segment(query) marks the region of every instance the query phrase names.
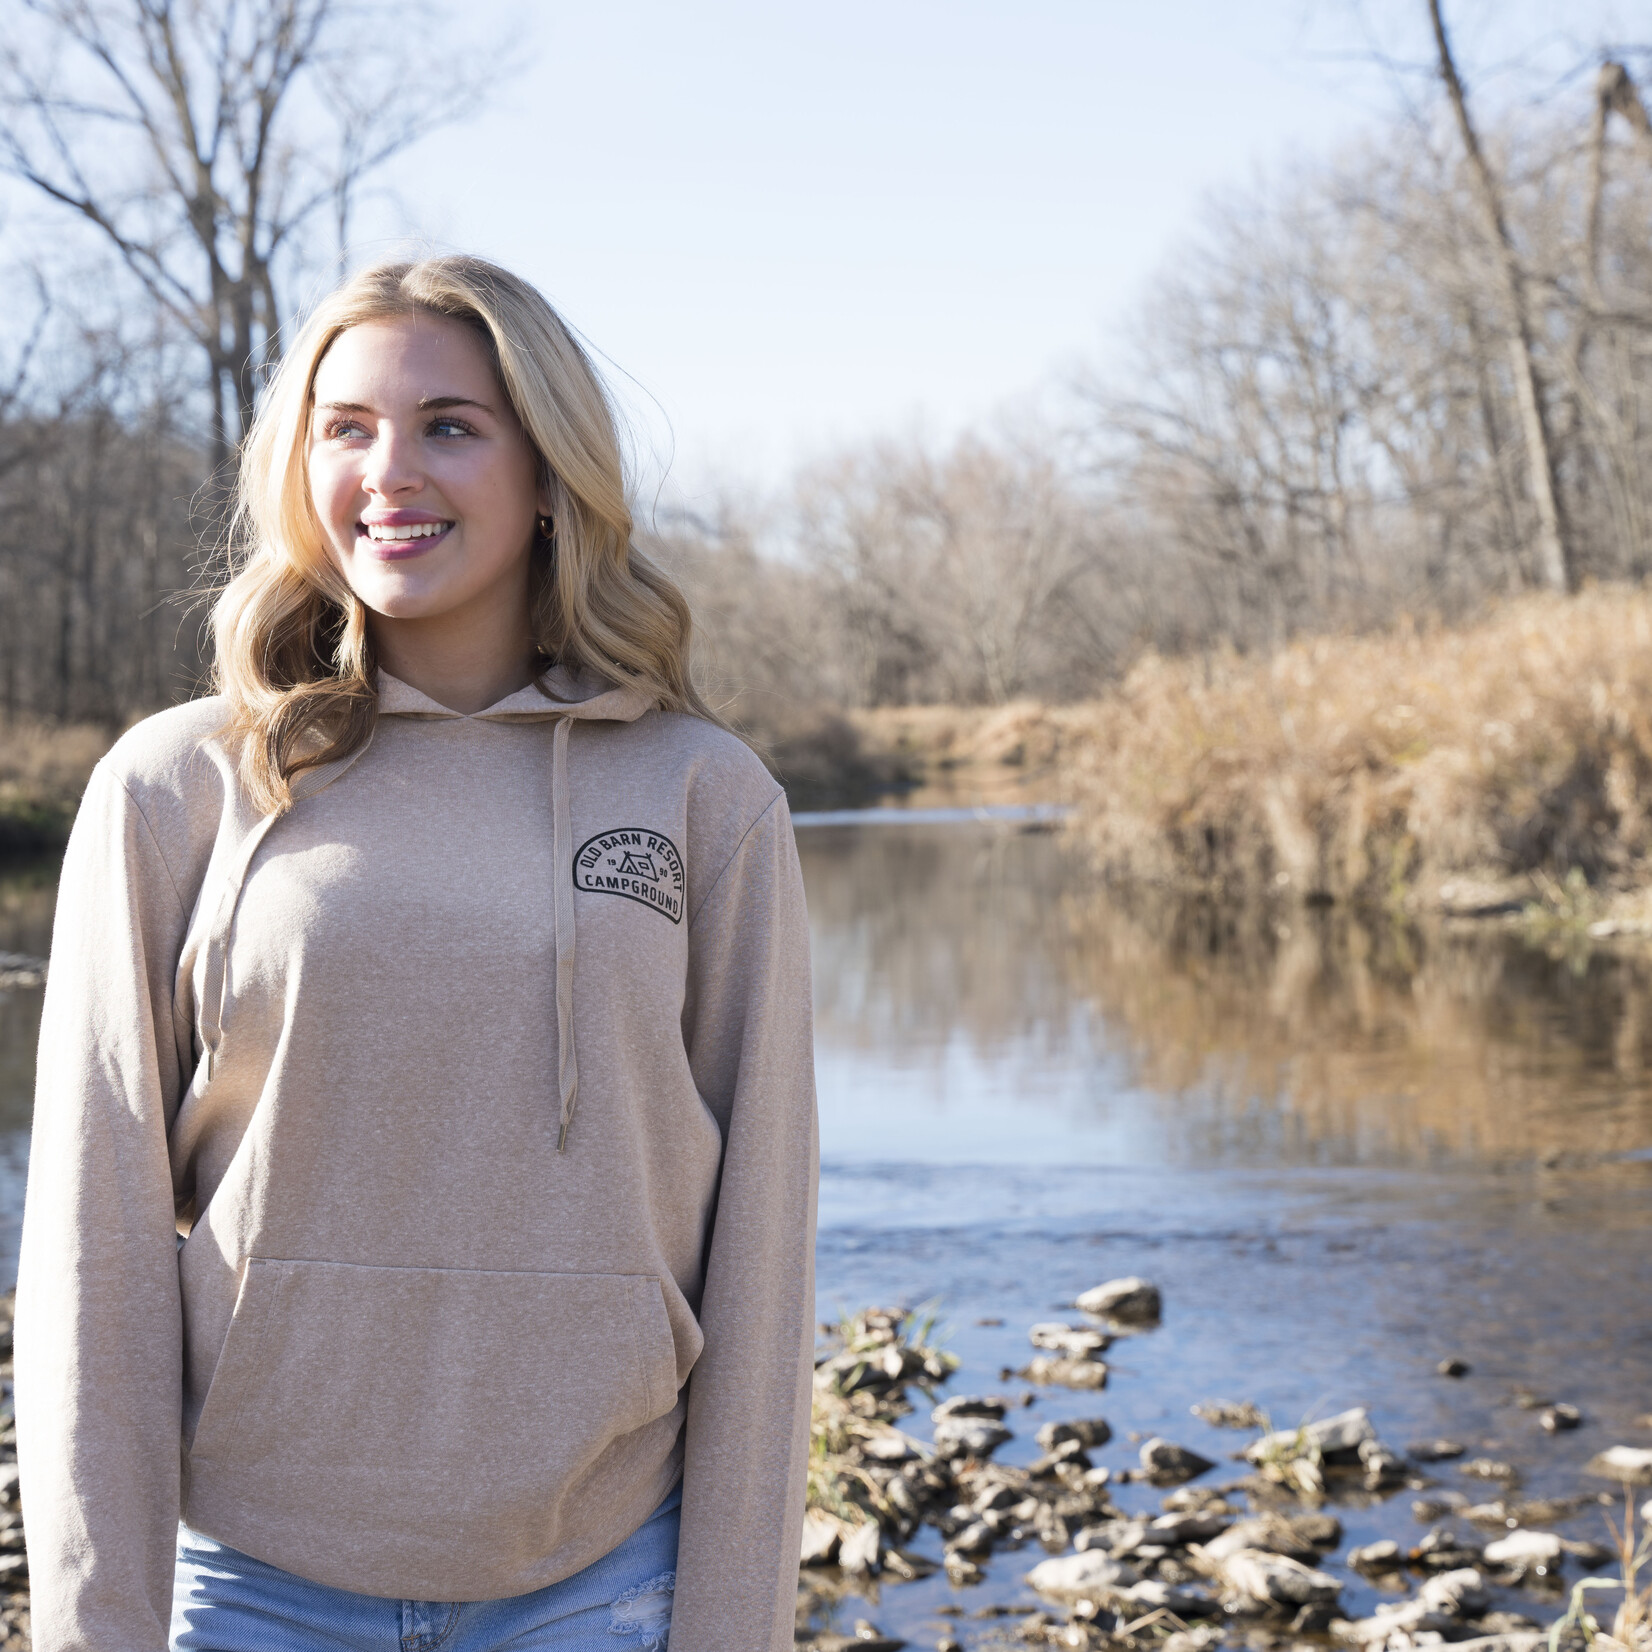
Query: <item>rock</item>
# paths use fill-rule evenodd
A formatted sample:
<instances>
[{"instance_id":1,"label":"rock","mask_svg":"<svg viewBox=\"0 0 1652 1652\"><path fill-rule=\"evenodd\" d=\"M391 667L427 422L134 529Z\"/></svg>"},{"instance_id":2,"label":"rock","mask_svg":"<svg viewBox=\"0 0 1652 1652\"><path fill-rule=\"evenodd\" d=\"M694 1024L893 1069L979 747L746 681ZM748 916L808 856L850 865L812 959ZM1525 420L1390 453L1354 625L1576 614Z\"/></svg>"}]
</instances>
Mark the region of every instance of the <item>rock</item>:
<instances>
[{"instance_id":1,"label":"rock","mask_svg":"<svg viewBox=\"0 0 1652 1652\"><path fill-rule=\"evenodd\" d=\"M1422 1586L1417 1597L1431 1612L1447 1617L1473 1617L1490 1606L1490 1596L1481 1573L1473 1568L1461 1568L1430 1577Z\"/></svg>"},{"instance_id":2,"label":"rock","mask_svg":"<svg viewBox=\"0 0 1652 1652\"><path fill-rule=\"evenodd\" d=\"M1481 1636L1453 1642L1452 1652L1539 1652L1547 1646L1548 1635L1540 1630L1529 1630Z\"/></svg>"},{"instance_id":3,"label":"rock","mask_svg":"<svg viewBox=\"0 0 1652 1652\"><path fill-rule=\"evenodd\" d=\"M1341 1585L1335 1578L1287 1557L1256 1549L1245 1549L1225 1556L1218 1569L1220 1579L1237 1593L1255 1601L1270 1601L1283 1605L1329 1604L1339 1597Z\"/></svg>"},{"instance_id":4,"label":"rock","mask_svg":"<svg viewBox=\"0 0 1652 1652\"><path fill-rule=\"evenodd\" d=\"M1118 1594L1116 1604L1128 1608L1132 1617L1162 1610L1181 1618L1209 1616L1220 1611L1220 1603L1206 1591L1195 1587L1167 1583L1158 1579L1145 1579Z\"/></svg>"},{"instance_id":5,"label":"rock","mask_svg":"<svg viewBox=\"0 0 1652 1652\"><path fill-rule=\"evenodd\" d=\"M1306 1563L1318 1559L1318 1547L1299 1529L1297 1522L1271 1511L1241 1521L1204 1546L1203 1554L1207 1562L1220 1564L1233 1555L1249 1549L1281 1555Z\"/></svg>"},{"instance_id":6,"label":"rock","mask_svg":"<svg viewBox=\"0 0 1652 1652\"><path fill-rule=\"evenodd\" d=\"M1543 1410L1539 1417L1539 1424L1546 1432L1553 1433L1572 1430L1581 1426L1582 1418L1579 1408L1568 1403L1560 1402Z\"/></svg>"},{"instance_id":7,"label":"rock","mask_svg":"<svg viewBox=\"0 0 1652 1652\"><path fill-rule=\"evenodd\" d=\"M1113 1338L1091 1327L1070 1325L1064 1322L1044 1322L1030 1327L1029 1339L1034 1347L1081 1359L1109 1348Z\"/></svg>"},{"instance_id":8,"label":"rock","mask_svg":"<svg viewBox=\"0 0 1652 1652\"><path fill-rule=\"evenodd\" d=\"M1075 1546L1082 1552L1100 1550L1121 1559L1135 1553L1147 1540L1148 1527L1144 1520L1113 1519L1097 1526L1087 1527L1079 1533Z\"/></svg>"},{"instance_id":9,"label":"rock","mask_svg":"<svg viewBox=\"0 0 1652 1652\"><path fill-rule=\"evenodd\" d=\"M995 1540L995 1534L988 1523L984 1520L972 1522L947 1540L947 1550L973 1558L978 1558L990 1554Z\"/></svg>"},{"instance_id":10,"label":"rock","mask_svg":"<svg viewBox=\"0 0 1652 1652\"><path fill-rule=\"evenodd\" d=\"M1100 1361L1057 1356L1037 1355L1017 1374L1026 1380L1041 1384L1054 1384L1085 1389L1103 1389L1108 1379L1108 1366Z\"/></svg>"},{"instance_id":11,"label":"rock","mask_svg":"<svg viewBox=\"0 0 1652 1652\"><path fill-rule=\"evenodd\" d=\"M906 1581L913 1581L932 1575L937 1568L935 1563L925 1557L915 1555L890 1547L883 1550L882 1561L885 1572Z\"/></svg>"},{"instance_id":12,"label":"rock","mask_svg":"<svg viewBox=\"0 0 1652 1652\"><path fill-rule=\"evenodd\" d=\"M910 1525L916 1525L929 1494L929 1488L921 1475L904 1471L892 1476L885 1488L885 1495L889 1502Z\"/></svg>"},{"instance_id":13,"label":"rock","mask_svg":"<svg viewBox=\"0 0 1652 1652\"><path fill-rule=\"evenodd\" d=\"M1511 1481L1519 1478L1513 1465L1505 1461L1486 1457L1478 1457L1459 1464L1459 1472L1466 1475L1489 1480Z\"/></svg>"},{"instance_id":14,"label":"rock","mask_svg":"<svg viewBox=\"0 0 1652 1652\"><path fill-rule=\"evenodd\" d=\"M1399 1544L1391 1540L1380 1540L1371 1544L1351 1550L1347 1557L1347 1563L1357 1570L1378 1572L1398 1570L1403 1563L1403 1556Z\"/></svg>"},{"instance_id":15,"label":"rock","mask_svg":"<svg viewBox=\"0 0 1652 1652\"><path fill-rule=\"evenodd\" d=\"M865 1619L858 1619L854 1626L854 1645L857 1652L898 1652L907 1645L903 1640L885 1636L881 1630Z\"/></svg>"},{"instance_id":16,"label":"rock","mask_svg":"<svg viewBox=\"0 0 1652 1652\"><path fill-rule=\"evenodd\" d=\"M1598 1454L1585 1465L1584 1472L1597 1477L1607 1478L1631 1485L1652 1484L1652 1449L1615 1445Z\"/></svg>"},{"instance_id":17,"label":"rock","mask_svg":"<svg viewBox=\"0 0 1652 1652\"><path fill-rule=\"evenodd\" d=\"M1505 1611L1496 1611L1483 1614L1477 1621L1477 1627L1487 1634L1502 1634L1535 1631L1540 1625L1533 1619L1521 1613Z\"/></svg>"},{"instance_id":18,"label":"rock","mask_svg":"<svg viewBox=\"0 0 1652 1652\"><path fill-rule=\"evenodd\" d=\"M945 1555L944 1568L948 1580L955 1586L969 1586L981 1583L986 1575L982 1567L958 1552L949 1550Z\"/></svg>"},{"instance_id":19,"label":"rock","mask_svg":"<svg viewBox=\"0 0 1652 1652\"><path fill-rule=\"evenodd\" d=\"M1434 1521L1445 1515L1466 1510L1469 1505L1468 1497L1459 1492L1447 1490L1428 1497L1414 1500L1411 1505L1411 1513L1417 1521L1426 1523Z\"/></svg>"},{"instance_id":20,"label":"rock","mask_svg":"<svg viewBox=\"0 0 1652 1652\"><path fill-rule=\"evenodd\" d=\"M1471 1537L1464 1537L1449 1527L1440 1527L1426 1534L1410 1552L1408 1558L1411 1564L1435 1572L1445 1572L1477 1566L1482 1559L1483 1545Z\"/></svg>"},{"instance_id":21,"label":"rock","mask_svg":"<svg viewBox=\"0 0 1652 1652\"><path fill-rule=\"evenodd\" d=\"M1429 1613L1418 1600L1381 1604L1373 1617L1339 1624L1336 1629L1339 1637L1361 1646L1373 1647L1386 1645L1393 1652L1406 1652L1420 1644L1442 1642L1445 1637L1444 1632L1455 1628L1454 1620Z\"/></svg>"},{"instance_id":22,"label":"rock","mask_svg":"<svg viewBox=\"0 0 1652 1652\"><path fill-rule=\"evenodd\" d=\"M1002 1482L988 1484L977 1492L970 1506L975 1511L982 1514L995 1510L1007 1509L1018 1506L1022 1500L1019 1490L1013 1485Z\"/></svg>"},{"instance_id":23,"label":"rock","mask_svg":"<svg viewBox=\"0 0 1652 1652\"><path fill-rule=\"evenodd\" d=\"M1565 1551L1562 1539L1555 1533L1518 1529L1488 1544L1483 1552L1486 1562L1493 1565L1525 1568L1553 1566L1559 1562Z\"/></svg>"},{"instance_id":24,"label":"rock","mask_svg":"<svg viewBox=\"0 0 1652 1652\"><path fill-rule=\"evenodd\" d=\"M1287 1518L1298 1536L1319 1549L1332 1549L1340 1545L1343 1535L1341 1522L1337 1517L1323 1513L1307 1513Z\"/></svg>"},{"instance_id":25,"label":"rock","mask_svg":"<svg viewBox=\"0 0 1652 1652\"><path fill-rule=\"evenodd\" d=\"M1616 1550L1600 1543L1583 1540L1566 1539L1561 1542L1564 1553L1579 1560L1587 1569L1594 1570L1620 1558Z\"/></svg>"},{"instance_id":26,"label":"rock","mask_svg":"<svg viewBox=\"0 0 1652 1652\"><path fill-rule=\"evenodd\" d=\"M1212 1426L1226 1428L1259 1428L1266 1426L1266 1418L1263 1412L1251 1402L1243 1402L1236 1404L1221 1402L1201 1402L1190 1406L1191 1413Z\"/></svg>"},{"instance_id":27,"label":"rock","mask_svg":"<svg viewBox=\"0 0 1652 1652\"><path fill-rule=\"evenodd\" d=\"M1186 1448L1155 1436L1143 1443L1140 1449L1140 1462L1143 1469L1155 1482L1171 1483L1193 1479L1217 1466L1213 1462Z\"/></svg>"},{"instance_id":28,"label":"rock","mask_svg":"<svg viewBox=\"0 0 1652 1652\"><path fill-rule=\"evenodd\" d=\"M934 1445L937 1455L946 1458L970 1457L980 1459L988 1457L997 1447L1013 1437L1011 1431L989 1418L969 1416L944 1418L934 1426Z\"/></svg>"},{"instance_id":29,"label":"rock","mask_svg":"<svg viewBox=\"0 0 1652 1652\"><path fill-rule=\"evenodd\" d=\"M1076 1305L1083 1312L1126 1323L1141 1324L1157 1323L1162 1316L1162 1299L1160 1289L1151 1282L1134 1276L1112 1280L1086 1291L1078 1297Z\"/></svg>"},{"instance_id":30,"label":"rock","mask_svg":"<svg viewBox=\"0 0 1652 1652\"><path fill-rule=\"evenodd\" d=\"M1366 1410L1362 1406L1294 1430L1279 1430L1265 1435L1247 1448L1245 1455L1253 1464L1309 1454L1315 1451L1323 1458L1356 1456L1364 1444L1375 1441L1377 1437Z\"/></svg>"},{"instance_id":31,"label":"rock","mask_svg":"<svg viewBox=\"0 0 1652 1652\"><path fill-rule=\"evenodd\" d=\"M1038 1593L1059 1601L1069 1602L1084 1598L1097 1599L1133 1586L1140 1581L1139 1574L1131 1567L1099 1550L1092 1550L1047 1560L1034 1567L1026 1576L1026 1582Z\"/></svg>"},{"instance_id":32,"label":"rock","mask_svg":"<svg viewBox=\"0 0 1652 1652\"><path fill-rule=\"evenodd\" d=\"M1234 1514L1236 1510L1226 1499L1221 1488L1187 1485L1169 1492L1161 1501L1161 1507L1165 1512L1180 1513Z\"/></svg>"},{"instance_id":33,"label":"rock","mask_svg":"<svg viewBox=\"0 0 1652 1652\"><path fill-rule=\"evenodd\" d=\"M1386 1642L1391 1648L1416 1643L1425 1635L1438 1640L1455 1633L1460 1620L1477 1615L1490 1603L1481 1575L1470 1568L1430 1578L1413 1599L1379 1605L1374 1617L1343 1626L1342 1637L1367 1645Z\"/></svg>"},{"instance_id":34,"label":"rock","mask_svg":"<svg viewBox=\"0 0 1652 1652\"><path fill-rule=\"evenodd\" d=\"M878 1573L881 1533L878 1525L874 1520L854 1528L844 1535L839 1547L838 1561L843 1570L852 1573L870 1575Z\"/></svg>"},{"instance_id":35,"label":"rock","mask_svg":"<svg viewBox=\"0 0 1652 1652\"><path fill-rule=\"evenodd\" d=\"M1447 1439L1437 1439L1432 1441L1414 1442L1406 1447L1407 1455L1419 1462L1432 1462L1458 1459L1465 1455L1467 1448L1460 1443Z\"/></svg>"},{"instance_id":36,"label":"rock","mask_svg":"<svg viewBox=\"0 0 1652 1652\"><path fill-rule=\"evenodd\" d=\"M1044 1424L1036 1432L1035 1439L1040 1448L1046 1452L1053 1452L1064 1443L1075 1442L1085 1450L1106 1444L1113 1437L1110 1425L1101 1417L1055 1421Z\"/></svg>"},{"instance_id":37,"label":"rock","mask_svg":"<svg viewBox=\"0 0 1652 1652\"><path fill-rule=\"evenodd\" d=\"M1152 1542L1165 1544L1172 1547L1180 1547L1192 1542L1204 1543L1226 1531L1233 1523L1231 1515L1191 1511L1165 1514L1152 1519L1148 1525L1148 1536Z\"/></svg>"},{"instance_id":38,"label":"rock","mask_svg":"<svg viewBox=\"0 0 1652 1652\"><path fill-rule=\"evenodd\" d=\"M922 1450L918 1443L896 1429L890 1428L873 1434L859 1442L859 1449L862 1455L875 1461L889 1463L905 1462L921 1456Z\"/></svg>"},{"instance_id":39,"label":"rock","mask_svg":"<svg viewBox=\"0 0 1652 1652\"><path fill-rule=\"evenodd\" d=\"M1223 1637L1223 1630L1215 1624L1201 1624L1190 1629L1174 1632L1158 1644L1161 1652L1210 1652L1221 1644Z\"/></svg>"},{"instance_id":40,"label":"rock","mask_svg":"<svg viewBox=\"0 0 1652 1652\"><path fill-rule=\"evenodd\" d=\"M1065 1468L1082 1472L1091 1469L1091 1461L1077 1441L1065 1441L1054 1450L1039 1457L1027 1469L1029 1476L1035 1479L1062 1478L1061 1471Z\"/></svg>"},{"instance_id":41,"label":"rock","mask_svg":"<svg viewBox=\"0 0 1652 1652\"><path fill-rule=\"evenodd\" d=\"M1358 1449L1359 1460L1363 1468L1367 1487L1374 1490L1404 1479L1408 1471L1407 1462L1376 1439L1364 1441Z\"/></svg>"},{"instance_id":42,"label":"rock","mask_svg":"<svg viewBox=\"0 0 1652 1652\"><path fill-rule=\"evenodd\" d=\"M1449 1357L1438 1362L1436 1369L1437 1374L1452 1378L1460 1378L1469 1374L1472 1368L1466 1361L1458 1357Z\"/></svg>"},{"instance_id":43,"label":"rock","mask_svg":"<svg viewBox=\"0 0 1652 1652\"><path fill-rule=\"evenodd\" d=\"M954 1396L937 1405L931 1412L932 1421L938 1423L944 1420L959 1417L987 1418L1000 1421L1010 1408L1012 1402L1001 1396Z\"/></svg>"},{"instance_id":44,"label":"rock","mask_svg":"<svg viewBox=\"0 0 1652 1652\"><path fill-rule=\"evenodd\" d=\"M802 1530L801 1566L829 1565L835 1559L839 1551L843 1532L843 1525L835 1516L811 1509L806 1512Z\"/></svg>"}]
</instances>

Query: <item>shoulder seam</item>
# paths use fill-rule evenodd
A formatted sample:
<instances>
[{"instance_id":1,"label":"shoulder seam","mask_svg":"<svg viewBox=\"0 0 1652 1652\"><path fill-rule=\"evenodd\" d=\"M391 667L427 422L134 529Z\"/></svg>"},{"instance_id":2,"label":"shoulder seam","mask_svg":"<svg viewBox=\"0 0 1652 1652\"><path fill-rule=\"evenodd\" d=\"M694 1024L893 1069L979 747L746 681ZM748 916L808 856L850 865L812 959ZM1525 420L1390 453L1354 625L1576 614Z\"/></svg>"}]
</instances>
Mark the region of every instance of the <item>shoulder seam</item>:
<instances>
[{"instance_id":1,"label":"shoulder seam","mask_svg":"<svg viewBox=\"0 0 1652 1652\"><path fill-rule=\"evenodd\" d=\"M772 814L776 806L784 801L785 793L783 788L777 790L766 807L755 817L742 835L688 920L688 925L691 930L700 914L741 852L752 833Z\"/></svg>"},{"instance_id":2,"label":"shoulder seam","mask_svg":"<svg viewBox=\"0 0 1652 1652\"><path fill-rule=\"evenodd\" d=\"M169 864L152 825L140 802L135 798L123 780L114 775L112 771L106 771L122 791L141 822L158 859L166 871L180 914L187 920L189 911L185 906L177 882L176 876Z\"/></svg>"}]
</instances>

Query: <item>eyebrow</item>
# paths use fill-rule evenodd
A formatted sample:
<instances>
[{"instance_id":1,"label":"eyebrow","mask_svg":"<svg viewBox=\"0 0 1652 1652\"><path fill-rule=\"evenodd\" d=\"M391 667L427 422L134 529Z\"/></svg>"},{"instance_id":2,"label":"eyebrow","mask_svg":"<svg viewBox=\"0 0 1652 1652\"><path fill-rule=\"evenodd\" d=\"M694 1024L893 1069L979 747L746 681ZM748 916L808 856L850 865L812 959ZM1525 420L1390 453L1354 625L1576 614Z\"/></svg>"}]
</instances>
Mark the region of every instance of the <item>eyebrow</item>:
<instances>
[{"instance_id":1,"label":"eyebrow","mask_svg":"<svg viewBox=\"0 0 1652 1652\"><path fill-rule=\"evenodd\" d=\"M497 417L497 410L488 404L474 399L460 396L433 396L421 398L415 406L421 411L439 410L458 407L473 407ZM377 411L367 404L344 401L328 401L315 403L316 411L371 414Z\"/></svg>"}]
</instances>

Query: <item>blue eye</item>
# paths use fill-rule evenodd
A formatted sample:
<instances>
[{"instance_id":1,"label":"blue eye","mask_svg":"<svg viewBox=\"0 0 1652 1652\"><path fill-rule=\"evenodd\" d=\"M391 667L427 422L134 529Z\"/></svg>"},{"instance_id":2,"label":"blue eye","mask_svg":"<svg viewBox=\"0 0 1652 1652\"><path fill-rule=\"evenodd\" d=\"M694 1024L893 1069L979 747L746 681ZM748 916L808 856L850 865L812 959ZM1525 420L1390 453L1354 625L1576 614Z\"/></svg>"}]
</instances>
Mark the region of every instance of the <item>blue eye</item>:
<instances>
[{"instance_id":1,"label":"blue eye","mask_svg":"<svg viewBox=\"0 0 1652 1652\"><path fill-rule=\"evenodd\" d=\"M455 436L466 436L473 433L472 429L462 421L454 418L439 418L432 421L430 428L432 434L447 438Z\"/></svg>"}]
</instances>

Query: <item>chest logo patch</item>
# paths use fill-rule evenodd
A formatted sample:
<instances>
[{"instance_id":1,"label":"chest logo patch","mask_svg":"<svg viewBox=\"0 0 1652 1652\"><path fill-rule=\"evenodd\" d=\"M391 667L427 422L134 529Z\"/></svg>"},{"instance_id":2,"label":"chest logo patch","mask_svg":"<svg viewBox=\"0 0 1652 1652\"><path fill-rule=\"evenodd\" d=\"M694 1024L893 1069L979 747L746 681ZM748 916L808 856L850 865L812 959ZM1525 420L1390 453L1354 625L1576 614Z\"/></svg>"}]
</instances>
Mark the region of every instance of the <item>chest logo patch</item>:
<instances>
[{"instance_id":1,"label":"chest logo patch","mask_svg":"<svg viewBox=\"0 0 1652 1652\"><path fill-rule=\"evenodd\" d=\"M681 855L670 839L646 828L619 828L598 834L581 846L575 855L573 876L576 889L586 892L616 894L654 909L675 924L682 921L685 881Z\"/></svg>"}]
</instances>

